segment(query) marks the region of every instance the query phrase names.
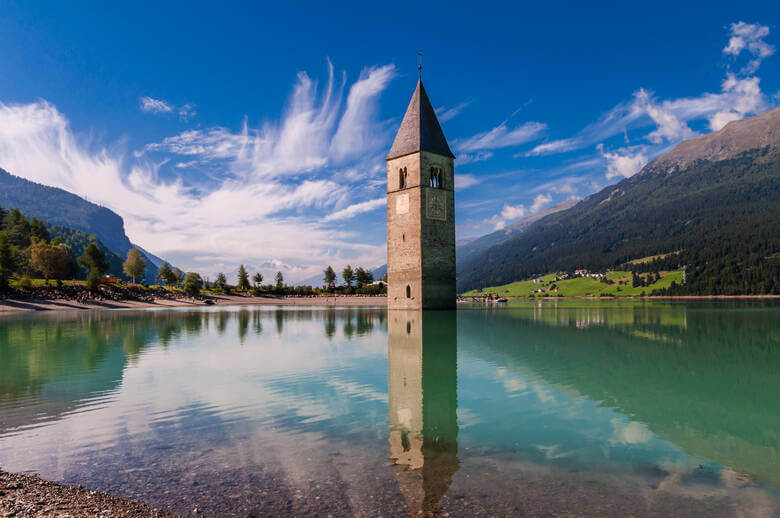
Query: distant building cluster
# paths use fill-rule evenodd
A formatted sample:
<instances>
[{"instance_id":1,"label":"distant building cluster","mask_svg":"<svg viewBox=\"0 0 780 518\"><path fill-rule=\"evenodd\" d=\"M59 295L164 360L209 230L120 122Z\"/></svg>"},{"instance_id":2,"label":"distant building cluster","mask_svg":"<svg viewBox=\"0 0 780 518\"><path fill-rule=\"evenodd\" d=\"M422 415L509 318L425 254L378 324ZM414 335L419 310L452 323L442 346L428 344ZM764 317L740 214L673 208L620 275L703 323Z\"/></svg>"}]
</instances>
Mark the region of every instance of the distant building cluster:
<instances>
[{"instance_id":1,"label":"distant building cluster","mask_svg":"<svg viewBox=\"0 0 780 518\"><path fill-rule=\"evenodd\" d=\"M598 273L590 272L585 269L579 269L574 271L574 277L586 277L597 278L599 279L605 277L605 273ZM566 275L565 273L560 275ZM561 278L566 278L565 276Z\"/></svg>"}]
</instances>

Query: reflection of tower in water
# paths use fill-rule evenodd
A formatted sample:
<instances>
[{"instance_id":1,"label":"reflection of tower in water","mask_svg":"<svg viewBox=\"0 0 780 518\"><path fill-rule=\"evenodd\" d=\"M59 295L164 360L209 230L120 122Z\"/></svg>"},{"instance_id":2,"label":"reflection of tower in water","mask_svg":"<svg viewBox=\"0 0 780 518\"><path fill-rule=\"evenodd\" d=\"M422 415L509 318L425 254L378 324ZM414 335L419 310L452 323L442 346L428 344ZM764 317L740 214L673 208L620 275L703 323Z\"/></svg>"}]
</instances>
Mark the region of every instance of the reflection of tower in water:
<instances>
[{"instance_id":1,"label":"reflection of tower in water","mask_svg":"<svg viewBox=\"0 0 780 518\"><path fill-rule=\"evenodd\" d=\"M394 473L412 514L437 515L441 509L439 501L449 487L453 476L459 466L457 455L457 353L455 312L388 311L389 415L390 428L389 441Z\"/></svg>"}]
</instances>

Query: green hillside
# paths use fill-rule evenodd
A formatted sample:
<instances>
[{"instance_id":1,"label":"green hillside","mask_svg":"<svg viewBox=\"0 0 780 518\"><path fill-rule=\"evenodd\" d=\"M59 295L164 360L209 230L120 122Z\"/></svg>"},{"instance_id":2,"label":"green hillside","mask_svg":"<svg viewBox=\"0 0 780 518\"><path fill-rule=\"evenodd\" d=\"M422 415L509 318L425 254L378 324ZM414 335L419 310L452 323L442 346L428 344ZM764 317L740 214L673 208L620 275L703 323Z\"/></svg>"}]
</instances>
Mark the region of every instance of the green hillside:
<instances>
[{"instance_id":1,"label":"green hillside","mask_svg":"<svg viewBox=\"0 0 780 518\"><path fill-rule=\"evenodd\" d=\"M561 279L559 273L548 274L537 278L538 282L531 280L515 282L503 285L474 290L464 293L464 296L477 296L489 294L494 294L503 297L559 297L608 296L614 296L618 297L648 295L671 287L672 283L682 284L684 276L684 269L658 272L660 279L656 281L647 274L638 274L644 285L633 286L633 272L621 270L611 271L606 274L604 280L591 277L580 277Z\"/></svg>"},{"instance_id":2,"label":"green hillside","mask_svg":"<svg viewBox=\"0 0 780 518\"><path fill-rule=\"evenodd\" d=\"M670 254L636 266L641 271L676 270L686 266L686 283L675 288L674 294L749 294L780 293L780 172L780 153L763 149L745 152L733 158L716 162L697 162L685 169L671 173L651 168L589 197L571 209L544 218L516 237L489 250L464 264L458 279L458 291L463 292L490 286L500 286L554 271L572 271L581 267L595 272L613 269L634 259L662 254Z\"/></svg>"}]
</instances>

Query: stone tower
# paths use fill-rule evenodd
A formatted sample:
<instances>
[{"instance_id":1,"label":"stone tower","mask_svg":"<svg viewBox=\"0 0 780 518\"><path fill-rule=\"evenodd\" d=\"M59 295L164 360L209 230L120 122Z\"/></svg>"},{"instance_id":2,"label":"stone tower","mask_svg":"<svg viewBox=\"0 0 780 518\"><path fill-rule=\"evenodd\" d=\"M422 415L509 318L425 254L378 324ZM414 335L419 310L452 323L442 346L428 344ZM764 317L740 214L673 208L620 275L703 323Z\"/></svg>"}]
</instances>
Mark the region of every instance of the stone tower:
<instances>
[{"instance_id":1,"label":"stone tower","mask_svg":"<svg viewBox=\"0 0 780 518\"><path fill-rule=\"evenodd\" d=\"M391 149L387 157L388 309L436 309L454 308L456 304L455 268L454 161L454 156L450 150L427 94L420 79L417 85Z\"/></svg>"}]
</instances>

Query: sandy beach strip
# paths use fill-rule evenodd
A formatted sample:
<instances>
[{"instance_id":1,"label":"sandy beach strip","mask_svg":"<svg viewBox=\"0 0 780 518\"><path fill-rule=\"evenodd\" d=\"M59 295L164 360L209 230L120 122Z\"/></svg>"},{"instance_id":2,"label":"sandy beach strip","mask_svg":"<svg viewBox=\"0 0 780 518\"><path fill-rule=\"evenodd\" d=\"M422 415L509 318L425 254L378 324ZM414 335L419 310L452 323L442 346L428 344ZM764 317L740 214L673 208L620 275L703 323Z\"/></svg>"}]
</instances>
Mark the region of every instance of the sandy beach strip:
<instances>
[{"instance_id":1,"label":"sandy beach strip","mask_svg":"<svg viewBox=\"0 0 780 518\"><path fill-rule=\"evenodd\" d=\"M29 299L6 299L0 301L0 314L17 313L36 311L72 311L83 310L182 307L202 307L207 305L204 301L193 299L155 299L154 302L126 301L107 301L91 300L81 303L74 300L58 299L47 299L43 300ZM260 305L283 306L368 306L385 307L387 303L387 298L383 296L351 296L285 297L266 297L231 295L220 295L208 297L217 306L245 306Z\"/></svg>"}]
</instances>

